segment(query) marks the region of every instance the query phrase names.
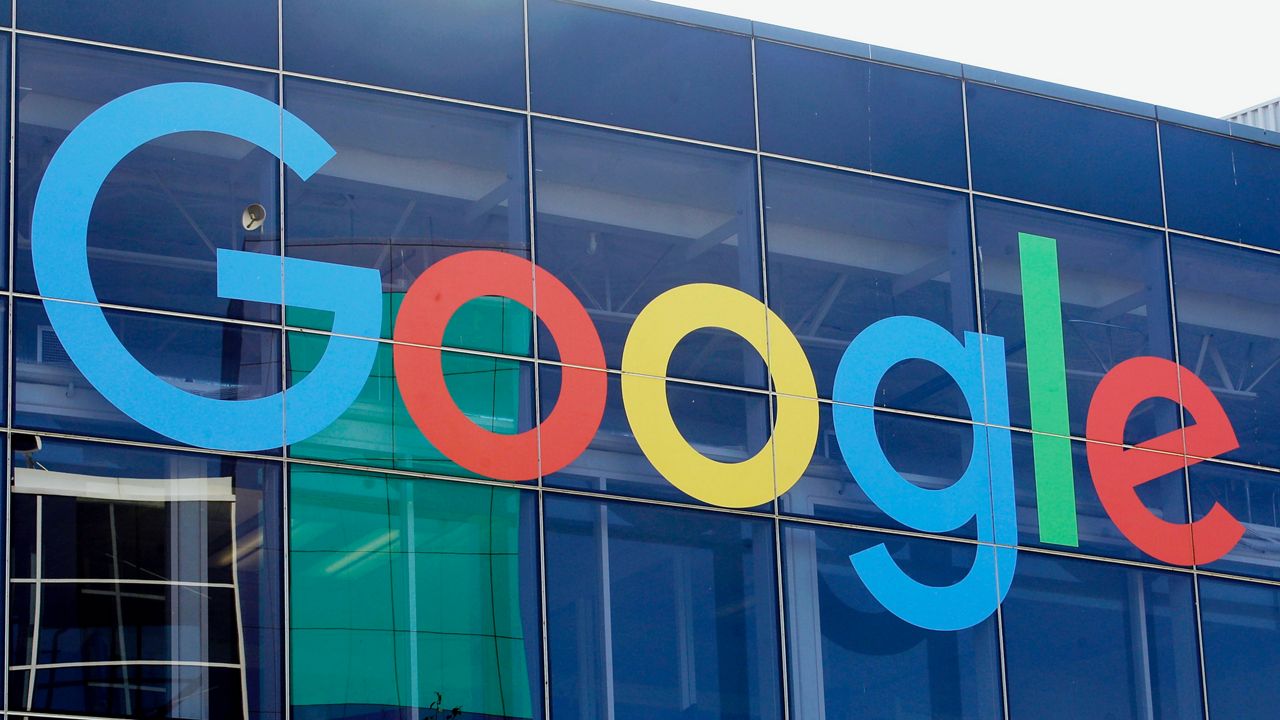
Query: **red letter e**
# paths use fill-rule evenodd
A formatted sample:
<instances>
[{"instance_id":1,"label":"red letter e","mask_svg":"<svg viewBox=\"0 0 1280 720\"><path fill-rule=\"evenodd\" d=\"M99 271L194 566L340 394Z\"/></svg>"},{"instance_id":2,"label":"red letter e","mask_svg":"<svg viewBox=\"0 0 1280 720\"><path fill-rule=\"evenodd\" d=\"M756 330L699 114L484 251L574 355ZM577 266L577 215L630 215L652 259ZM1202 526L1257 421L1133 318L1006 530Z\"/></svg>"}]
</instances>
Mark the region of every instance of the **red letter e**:
<instances>
[{"instance_id":1,"label":"red letter e","mask_svg":"<svg viewBox=\"0 0 1280 720\"><path fill-rule=\"evenodd\" d=\"M1122 533L1141 550L1166 563L1184 566L1209 563L1227 554L1242 537L1245 528L1217 502L1203 518L1188 524L1169 522L1154 515L1139 499L1134 488L1161 476L1237 448L1238 440L1221 404L1202 380L1189 370L1168 360L1152 357L1136 357L1119 364L1103 377L1090 404L1086 428L1087 444L1087 456L1093 481L1103 506ZM1181 403L1196 420L1182 432L1176 430L1138 444L1137 448L1164 452L1145 452L1120 447L1129 415L1141 402L1151 398L1162 398Z\"/></svg>"}]
</instances>

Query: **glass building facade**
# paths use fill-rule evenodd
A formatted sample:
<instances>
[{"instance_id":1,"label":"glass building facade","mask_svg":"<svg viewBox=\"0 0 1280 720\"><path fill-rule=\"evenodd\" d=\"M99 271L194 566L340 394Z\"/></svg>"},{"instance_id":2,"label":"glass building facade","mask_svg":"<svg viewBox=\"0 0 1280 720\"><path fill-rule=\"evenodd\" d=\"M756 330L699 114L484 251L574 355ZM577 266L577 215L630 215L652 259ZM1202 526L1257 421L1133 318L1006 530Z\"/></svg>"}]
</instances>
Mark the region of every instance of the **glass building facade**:
<instances>
[{"instance_id":1,"label":"glass building facade","mask_svg":"<svg viewBox=\"0 0 1280 720\"><path fill-rule=\"evenodd\" d=\"M15 0L0 7L0 83L9 171L0 174L4 440L5 718L243 720L591 720L1096 719L1275 718L1280 694L1280 136L1244 126L900 52L638 0L185 0ZM42 269L45 236L40 199L79 129L130 92L176 84L217 86L275 107L277 149L211 129L166 134L121 155L91 201L87 222L88 297L59 291ZM343 342L371 368L335 417L294 439L286 403L272 440L234 450L175 438L88 374L64 318L91 307L142 369L186 395L233 405L291 396ZM291 303L287 270L272 304L227 294L227 252L363 269L380 279L377 320L362 335L339 325L344 308ZM901 315L921 319L957 348L985 336L976 393L935 357L901 356L858 398L841 391L849 349ZM937 628L887 601L857 562L875 552L925 588L979 582L991 605L971 621ZM1212 420L1182 374L1170 393L1137 399L1114 435L1095 432L1118 366L1185 367L1220 405L1234 439L1208 453L1195 434ZM887 502L846 435L854 417L871 429L888 466L953 521L921 524ZM1185 532L1154 553L1118 511L1108 451L1151 470L1129 488L1139 511ZM453 287L516 267L504 292L478 291L422 335L423 287ZM652 318L706 315L690 288L714 287L744 310L723 324L693 321L668 341ZM286 164L296 118L334 151L310 173ZM674 452L636 408L657 403L690 453ZM1237 541L1214 552L1207 522L1226 513L1240 526ZM1033 282L1032 247L1048 247L1055 303ZM561 322L583 310L599 352ZM671 350L653 373L634 358L665 341ZM782 434L798 416L814 428L799 443ZM977 477L979 504L951 513ZM793 382L796 356L805 360L813 382ZM442 377L428 403L418 373ZM719 484L759 489L720 501ZM1009 494L995 487L1007 463Z\"/></svg>"}]
</instances>

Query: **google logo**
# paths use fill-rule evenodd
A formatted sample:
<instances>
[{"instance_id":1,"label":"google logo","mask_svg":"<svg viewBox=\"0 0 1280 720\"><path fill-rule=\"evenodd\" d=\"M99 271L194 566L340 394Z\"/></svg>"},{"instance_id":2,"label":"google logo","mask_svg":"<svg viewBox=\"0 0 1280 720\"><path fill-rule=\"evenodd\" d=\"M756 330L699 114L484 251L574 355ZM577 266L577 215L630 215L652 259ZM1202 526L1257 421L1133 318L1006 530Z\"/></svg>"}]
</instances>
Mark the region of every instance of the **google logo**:
<instances>
[{"instance_id":1,"label":"google logo","mask_svg":"<svg viewBox=\"0 0 1280 720\"><path fill-rule=\"evenodd\" d=\"M187 393L151 373L123 346L106 321L90 279L87 246L89 215L104 180L126 155L152 140L179 132L212 132L239 138L273 153L305 181L335 155L334 150L307 124L268 100L228 87L198 82L151 86L122 96L98 109L73 130L51 160L37 196L32 224L32 252L36 279L45 303L50 322L73 362L102 395L135 421L177 441L214 450L253 451L299 442L327 428L352 404L372 370L381 320L381 281L376 270L231 250L217 251L219 297L294 306L333 313L332 336L314 372L286 391L247 401L220 400ZM941 533L975 522L978 542L967 576L949 586L925 585L904 572L882 544L852 555L851 566L879 602L907 622L932 630L957 630L980 623L998 608L1014 579L1018 540L1004 339L968 331L961 339L922 317L897 316L880 320L859 334L844 351L832 389L834 428L847 468L870 499L893 519L919 531ZM401 304L394 339L394 368L408 411L426 438L455 463L480 475L510 481L530 480L566 467L589 446L603 418L606 396L605 360L600 338L585 308L558 278L527 260L496 252L476 251L454 255L429 267L412 285ZM691 283L664 292L639 312L628 334L621 362L623 403L635 439L653 467L684 493L715 506L743 508L769 503L796 484L812 460L819 428L817 389L808 359L793 331L758 299L730 287ZM1121 532L1149 556L1173 565L1204 564L1231 552L1245 528L1219 504L1193 523L1171 523L1148 510L1136 492L1140 485L1192 463L1236 449L1238 442L1225 412L1203 380L1168 359L1141 357L1122 362L1101 379L1087 412L1088 464L1099 498ZM535 428L513 435L495 434L472 423L452 401L443 372L441 347L450 318L471 299L500 296L535 310L559 349L563 368L560 395L551 413ZM689 334L708 327L735 333L766 361L777 396L772 436L754 456L734 464L703 456L683 438L671 414L663 378L675 347ZM1055 240L1023 233L1019 240L1031 405L1040 540L1064 546L1078 546ZM947 488L927 489L909 482L890 464L877 438L872 407L882 378L895 364L923 359L945 371L959 388L975 421L972 453L963 475ZM1154 397L1179 403L1195 423L1128 448L1122 446L1126 422L1140 404Z\"/></svg>"}]
</instances>

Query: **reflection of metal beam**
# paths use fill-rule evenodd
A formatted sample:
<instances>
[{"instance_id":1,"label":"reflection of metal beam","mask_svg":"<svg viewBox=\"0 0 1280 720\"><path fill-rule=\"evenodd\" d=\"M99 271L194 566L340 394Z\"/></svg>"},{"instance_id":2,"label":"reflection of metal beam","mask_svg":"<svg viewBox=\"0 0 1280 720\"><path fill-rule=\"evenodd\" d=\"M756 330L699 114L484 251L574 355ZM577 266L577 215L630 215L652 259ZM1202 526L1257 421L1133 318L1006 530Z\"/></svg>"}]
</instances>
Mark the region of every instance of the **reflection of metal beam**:
<instances>
[{"instance_id":1,"label":"reflection of metal beam","mask_svg":"<svg viewBox=\"0 0 1280 720\"><path fill-rule=\"evenodd\" d=\"M917 269L894 279L892 285L892 293L896 296L909 291L941 275L950 269L951 259L947 254L929 262Z\"/></svg>"},{"instance_id":2,"label":"reflection of metal beam","mask_svg":"<svg viewBox=\"0 0 1280 720\"><path fill-rule=\"evenodd\" d=\"M12 491L17 493L64 496L110 500L175 502L179 501L234 502L235 498L231 477L143 478L113 477L59 472L28 468L14 468Z\"/></svg>"},{"instance_id":3,"label":"reflection of metal beam","mask_svg":"<svg viewBox=\"0 0 1280 720\"><path fill-rule=\"evenodd\" d=\"M687 247L685 254L685 261L694 260L730 238L739 234L740 216L734 216L727 221L703 235Z\"/></svg>"},{"instance_id":4,"label":"reflection of metal beam","mask_svg":"<svg viewBox=\"0 0 1280 720\"><path fill-rule=\"evenodd\" d=\"M1094 310L1089 319L1095 322L1105 323L1126 314L1135 309L1146 306L1148 291L1145 289L1126 296Z\"/></svg>"},{"instance_id":5,"label":"reflection of metal beam","mask_svg":"<svg viewBox=\"0 0 1280 720\"><path fill-rule=\"evenodd\" d=\"M152 170L152 175L155 182L186 221L194 232L211 252L216 254L217 247L204 232L182 203L170 189L158 173Z\"/></svg>"},{"instance_id":6,"label":"reflection of metal beam","mask_svg":"<svg viewBox=\"0 0 1280 720\"><path fill-rule=\"evenodd\" d=\"M844 273L839 273L836 279L824 294L807 327L807 334L815 335L833 306L848 279L848 275Z\"/></svg>"},{"instance_id":7,"label":"reflection of metal beam","mask_svg":"<svg viewBox=\"0 0 1280 720\"><path fill-rule=\"evenodd\" d=\"M465 211L464 220L469 225L474 224L506 200L510 194L512 181L508 180L501 183L496 187L470 203Z\"/></svg>"},{"instance_id":8,"label":"reflection of metal beam","mask_svg":"<svg viewBox=\"0 0 1280 720\"><path fill-rule=\"evenodd\" d=\"M1215 346L1210 345L1208 349L1210 358L1213 362L1216 369L1220 377L1226 386L1233 389L1238 389L1235 383L1232 379L1226 366L1225 362L1220 353Z\"/></svg>"}]
</instances>

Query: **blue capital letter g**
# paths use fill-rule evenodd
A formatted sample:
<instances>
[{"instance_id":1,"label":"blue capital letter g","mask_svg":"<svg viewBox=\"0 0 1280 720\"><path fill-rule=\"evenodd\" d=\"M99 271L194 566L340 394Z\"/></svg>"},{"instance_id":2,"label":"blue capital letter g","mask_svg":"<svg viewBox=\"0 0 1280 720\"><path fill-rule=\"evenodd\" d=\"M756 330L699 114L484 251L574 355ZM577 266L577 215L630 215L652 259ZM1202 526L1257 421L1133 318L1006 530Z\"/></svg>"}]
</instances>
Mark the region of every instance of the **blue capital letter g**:
<instances>
[{"instance_id":1,"label":"blue capital letter g","mask_svg":"<svg viewBox=\"0 0 1280 720\"><path fill-rule=\"evenodd\" d=\"M52 326L76 367L105 398L138 423L175 440L210 449L245 451L267 449L303 440L326 427L352 403L369 375L376 353L376 343L341 335L376 338L380 329L381 283L376 270L230 250L217 251L218 291L221 297L304 307L334 312L333 336L316 370L287 391L252 400L222 400L190 394L151 373L123 346L98 306L96 295L89 274L87 237L91 208L106 177L126 155L148 142L173 133L200 131L229 135L259 146L282 160L305 180L334 155L334 150L308 125L268 100L234 88L204 83L175 83L148 87L119 97L95 111L73 130L52 158L37 195L32 223L32 254L37 285L43 296L76 302L44 302Z\"/></svg>"}]
</instances>

